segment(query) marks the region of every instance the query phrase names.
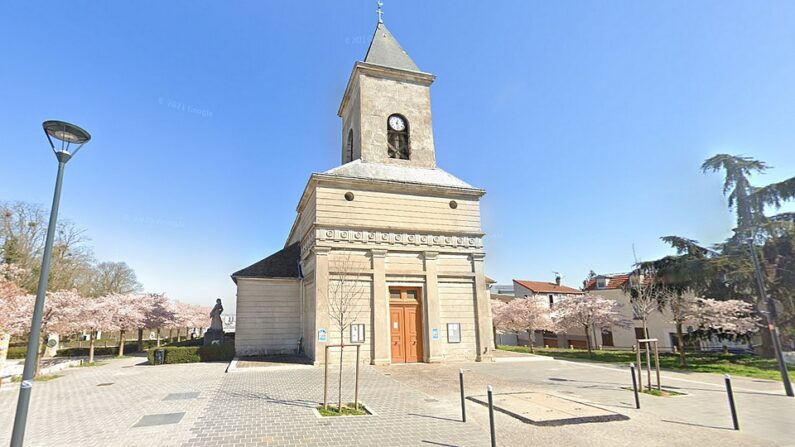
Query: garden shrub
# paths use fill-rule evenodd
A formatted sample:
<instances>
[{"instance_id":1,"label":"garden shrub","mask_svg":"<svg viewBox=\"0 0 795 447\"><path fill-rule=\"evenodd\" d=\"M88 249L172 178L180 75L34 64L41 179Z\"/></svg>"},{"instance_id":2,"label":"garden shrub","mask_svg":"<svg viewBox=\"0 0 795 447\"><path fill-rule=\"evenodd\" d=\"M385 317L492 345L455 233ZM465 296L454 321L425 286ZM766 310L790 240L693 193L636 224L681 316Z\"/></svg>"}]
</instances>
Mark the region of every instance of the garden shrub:
<instances>
[{"instance_id":1,"label":"garden shrub","mask_svg":"<svg viewBox=\"0 0 795 447\"><path fill-rule=\"evenodd\" d=\"M229 361L233 359L235 354L234 345L225 345L197 346L166 346L159 348L152 348L147 351L147 355L149 364L154 364L154 354L157 349L162 349L164 352L164 364L191 363L200 362Z\"/></svg>"},{"instance_id":2,"label":"garden shrub","mask_svg":"<svg viewBox=\"0 0 795 447\"><path fill-rule=\"evenodd\" d=\"M25 358L27 350L27 347L23 346L24 347L10 347L7 352L7 358L10 359L21 359Z\"/></svg>"},{"instance_id":3,"label":"garden shrub","mask_svg":"<svg viewBox=\"0 0 795 447\"><path fill-rule=\"evenodd\" d=\"M199 348L199 353L203 362L222 361L231 361L235 355L234 345L230 344L223 344L221 345L215 345L203 346Z\"/></svg>"}]
</instances>

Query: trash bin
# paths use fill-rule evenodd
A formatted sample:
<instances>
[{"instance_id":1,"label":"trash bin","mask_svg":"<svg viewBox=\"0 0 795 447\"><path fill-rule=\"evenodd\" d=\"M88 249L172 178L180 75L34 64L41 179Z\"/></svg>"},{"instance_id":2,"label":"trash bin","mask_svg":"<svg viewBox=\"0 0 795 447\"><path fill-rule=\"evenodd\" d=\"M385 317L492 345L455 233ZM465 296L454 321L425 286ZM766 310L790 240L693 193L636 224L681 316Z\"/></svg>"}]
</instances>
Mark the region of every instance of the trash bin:
<instances>
[{"instance_id":1,"label":"trash bin","mask_svg":"<svg viewBox=\"0 0 795 447\"><path fill-rule=\"evenodd\" d=\"M164 364L165 349L156 349L154 352L154 364L156 365L160 365Z\"/></svg>"}]
</instances>

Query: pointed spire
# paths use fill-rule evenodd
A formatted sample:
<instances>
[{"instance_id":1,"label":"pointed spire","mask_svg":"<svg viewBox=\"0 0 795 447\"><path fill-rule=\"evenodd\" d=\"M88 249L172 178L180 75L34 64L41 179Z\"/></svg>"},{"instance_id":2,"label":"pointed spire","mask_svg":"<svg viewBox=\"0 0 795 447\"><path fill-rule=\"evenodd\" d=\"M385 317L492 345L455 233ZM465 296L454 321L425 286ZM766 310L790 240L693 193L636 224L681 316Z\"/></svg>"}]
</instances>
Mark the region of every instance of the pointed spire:
<instances>
[{"instance_id":1,"label":"pointed spire","mask_svg":"<svg viewBox=\"0 0 795 447\"><path fill-rule=\"evenodd\" d=\"M383 22L379 21L367 53L363 62L404 70L419 72L421 71L392 35Z\"/></svg>"},{"instance_id":2,"label":"pointed spire","mask_svg":"<svg viewBox=\"0 0 795 447\"><path fill-rule=\"evenodd\" d=\"M383 2L380 0L378 0L377 5L378 22L379 24L383 24L383 9L382 11Z\"/></svg>"}]
</instances>

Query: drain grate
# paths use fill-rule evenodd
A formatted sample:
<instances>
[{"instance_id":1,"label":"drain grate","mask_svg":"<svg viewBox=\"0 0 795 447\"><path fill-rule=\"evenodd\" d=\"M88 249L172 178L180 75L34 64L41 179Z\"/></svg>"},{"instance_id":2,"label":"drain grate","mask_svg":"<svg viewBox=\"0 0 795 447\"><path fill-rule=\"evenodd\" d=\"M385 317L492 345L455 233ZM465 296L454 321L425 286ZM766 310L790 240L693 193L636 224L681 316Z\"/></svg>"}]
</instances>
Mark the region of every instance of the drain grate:
<instances>
[{"instance_id":1,"label":"drain grate","mask_svg":"<svg viewBox=\"0 0 795 447\"><path fill-rule=\"evenodd\" d=\"M169 394L163 399L164 401L177 400L190 400L195 399L199 396L199 392L185 392L181 393L173 393Z\"/></svg>"},{"instance_id":2,"label":"drain grate","mask_svg":"<svg viewBox=\"0 0 795 447\"><path fill-rule=\"evenodd\" d=\"M142 427L164 425L175 424L179 423L185 414L185 412L181 412L179 413L157 414L147 415L143 416L133 427Z\"/></svg>"}]
</instances>

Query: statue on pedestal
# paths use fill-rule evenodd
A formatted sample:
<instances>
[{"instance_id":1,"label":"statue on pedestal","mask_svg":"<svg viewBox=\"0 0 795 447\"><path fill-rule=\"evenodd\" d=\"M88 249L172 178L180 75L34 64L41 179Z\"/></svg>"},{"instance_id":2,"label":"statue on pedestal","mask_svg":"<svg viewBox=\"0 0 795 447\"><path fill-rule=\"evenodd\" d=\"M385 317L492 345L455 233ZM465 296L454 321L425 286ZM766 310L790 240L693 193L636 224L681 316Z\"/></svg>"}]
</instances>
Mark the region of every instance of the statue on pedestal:
<instances>
[{"instance_id":1,"label":"statue on pedestal","mask_svg":"<svg viewBox=\"0 0 795 447\"><path fill-rule=\"evenodd\" d=\"M204 345L223 344L224 340L223 321L222 323L221 315L224 309L221 303L221 299L217 299L215 305L209 315L211 319L211 323L209 328L204 335Z\"/></svg>"}]
</instances>

